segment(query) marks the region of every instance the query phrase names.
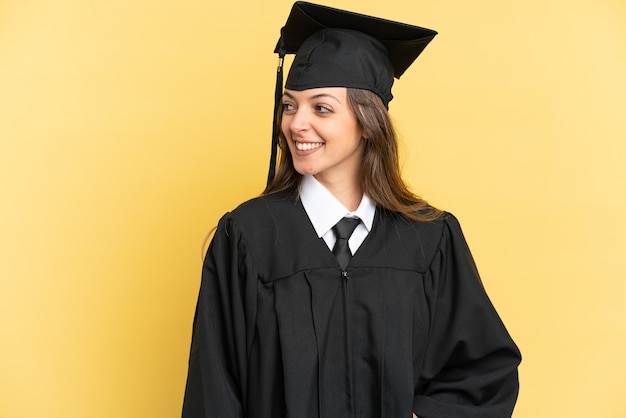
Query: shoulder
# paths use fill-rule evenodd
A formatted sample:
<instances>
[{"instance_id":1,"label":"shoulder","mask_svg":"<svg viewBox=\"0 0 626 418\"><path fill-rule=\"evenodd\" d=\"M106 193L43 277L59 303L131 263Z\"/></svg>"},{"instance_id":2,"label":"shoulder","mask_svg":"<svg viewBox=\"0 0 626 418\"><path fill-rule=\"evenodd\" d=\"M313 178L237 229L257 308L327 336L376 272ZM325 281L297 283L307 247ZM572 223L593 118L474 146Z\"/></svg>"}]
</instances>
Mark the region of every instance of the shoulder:
<instances>
[{"instance_id":1,"label":"shoulder","mask_svg":"<svg viewBox=\"0 0 626 418\"><path fill-rule=\"evenodd\" d=\"M276 193L274 194L262 195L249 200L241 204L229 213L229 217L241 223L247 223L252 222L257 224L261 221L267 221L272 219L279 215L283 215L291 210L299 204L298 198L284 193Z\"/></svg>"},{"instance_id":2,"label":"shoulder","mask_svg":"<svg viewBox=\"0 0 626 418\"><path fill-rule=\"evenodd\" d=\"M377 219L380 236L384 242L383 251L395 262L400 264L396 267L424 271L428 269L436 258L446 252L451 242L458 241L464 241L458 220L454 215L448 212L443 212L438 218L428 221L419 221L411 220L399 214L381 210ZM408 254L412 256L399 256Z\"/></svg>"},{"instance_id":3,"label":"shoulder","mask_svg":"<svg viewBox=\"0 0 626 418\"><path fill-rule=\"evenodd\" d=\"M459 221L455 215L449 212L444 211L438 219L434 221L425 223L422 227L429 232L433 239L429 244L431 251L431 258L430 265L439 255L445 259L452 258L448 262L452 260L471 259L471 253L467 243Z\"/></svg>"},{"instance_id":4,"label":"shoulder","mask_svg":"<svg viewBox=\"0 0 626 418\"><path fill-rule=\"evenodd\" d=\"M303 210L298 198L284 193L276 193L256 197L244 202L231 211L225 214L220 222L228 233L233 232L240 233L252 239L259 237L268 237L276 235L278 231L295 222L300 218L300 211Z\"/></svg>"},{"instance_id":5,"label":"shoulder","mask_svg":"<svg viewBox=\"0 0 626 418\"><path fill-rule=\"evenodd\" d=\"M238 251L238 257L246 258L253 265L260 277L268 278L273 277L285 277L292 273L295 268L301 269L301 264L295 265L285 261L286 254L291 254L291 260L296 259L298 254L309 254L306 249L311 247L311 239L317 240L314 230L299 199L293 197L289 195L276 193L257 197L243 203L223 217L218 228L222 239L227 240L229 247ZM309 258L300 257L301 261L310 261Z\"/></svg>"},{"instance_id":6,"label":"shoulder","mask_svg":"<svg viewBox=\"0 0 626 418\"><path fill-rule=\"evenodd\" d=\"M458 225L458 220L451 212L442 211L441 215L431 220L425 220L421 221L410 219L401 214L383 209L377 209L378 214L378 218L382 225L386 227L392 227L397 233L406 234L417 234L428 236L430 241L439 242L445 229L450 225Z\"/></svg>"}]
</instances>

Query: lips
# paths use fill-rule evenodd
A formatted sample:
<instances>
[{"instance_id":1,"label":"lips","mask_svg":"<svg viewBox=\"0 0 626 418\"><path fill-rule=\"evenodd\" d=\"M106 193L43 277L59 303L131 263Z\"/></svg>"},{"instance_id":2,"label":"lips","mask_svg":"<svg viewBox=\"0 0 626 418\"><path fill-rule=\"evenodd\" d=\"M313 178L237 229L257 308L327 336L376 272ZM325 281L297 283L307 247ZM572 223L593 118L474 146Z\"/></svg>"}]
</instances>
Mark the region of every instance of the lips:
<instances>
[{"instance_id":1,"label":"lips","mask_svg":"<svg viewBox=\"0 0 626 418\"><path fill-rule=\"evenodd\" d=\"M312 150L317 149L323 146L325 144L322 142L295 142L296 149L300 151L308 151Z\"/></svg>"}]
</instances>

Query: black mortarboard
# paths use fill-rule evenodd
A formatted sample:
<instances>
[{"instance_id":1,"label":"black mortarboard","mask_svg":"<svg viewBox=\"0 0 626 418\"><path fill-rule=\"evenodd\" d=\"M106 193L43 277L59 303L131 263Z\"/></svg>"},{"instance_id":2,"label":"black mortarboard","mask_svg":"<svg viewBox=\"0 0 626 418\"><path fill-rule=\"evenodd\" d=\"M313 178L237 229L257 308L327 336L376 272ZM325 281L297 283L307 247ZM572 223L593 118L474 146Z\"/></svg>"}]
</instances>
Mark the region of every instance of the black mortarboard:
<instances>
[{"instance_id":1,"label":"black mortarboard","mask_svg":"<svg viewBox=\"0 0 626 418\"><path fill-rule=\"evenodd\" d=\"M379 95L386 107L392 98L391 89L394 77L399 78L418 56L437 33L433 30L342 10L305 2L295 2L285 25L281 30L281 35L275 50L279 55L279 62L276 87L274 117L276 117L282 95L282 65L285 54L296 54L288 75L285 88L293 90L301 90L323 87L343 87L365 89ZM273 141L268 184L274 177L278 135L278 128L274 119Z\"/></svg>"}]
</instances>

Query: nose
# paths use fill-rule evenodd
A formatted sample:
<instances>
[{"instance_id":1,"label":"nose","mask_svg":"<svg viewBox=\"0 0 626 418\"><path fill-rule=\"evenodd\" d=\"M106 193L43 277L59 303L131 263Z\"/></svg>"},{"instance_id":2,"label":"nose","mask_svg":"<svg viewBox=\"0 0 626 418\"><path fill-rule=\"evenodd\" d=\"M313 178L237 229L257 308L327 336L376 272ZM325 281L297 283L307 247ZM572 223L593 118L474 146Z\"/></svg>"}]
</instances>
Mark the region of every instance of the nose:
<instances>
[{"instance_id":1,"label":"nose","mask_svg":"<svg viewBox=\"0 0 626 418\"><path fill-rule=\"evenodd\" d=\"M309 128L310 124L310 120L308 114L305 110L304 107L300 107L294 112L288 116L288 127L291 132L301 132L305 131Z\"/></svg>"}]
</instances>

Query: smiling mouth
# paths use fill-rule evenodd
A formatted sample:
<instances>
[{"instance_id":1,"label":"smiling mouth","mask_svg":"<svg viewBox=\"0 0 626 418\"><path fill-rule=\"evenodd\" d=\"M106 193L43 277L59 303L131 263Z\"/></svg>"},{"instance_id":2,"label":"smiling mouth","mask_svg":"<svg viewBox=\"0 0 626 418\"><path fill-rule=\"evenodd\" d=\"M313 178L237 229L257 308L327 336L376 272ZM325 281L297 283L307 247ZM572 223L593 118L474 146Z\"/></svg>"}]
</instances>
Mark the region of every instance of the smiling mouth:
<instances>
[{"instance_id":1,"label":"smiling mouth","mask_svg":"<svg viewBox=\"0 0 626 418\"><path fill-rule=\"evenodd\" d=\"M320 148L325 144L321 142L309 143L299 142L295 142L295 145L298 150L302 151L306 151Z\"/></svg>"}]
</instances>

